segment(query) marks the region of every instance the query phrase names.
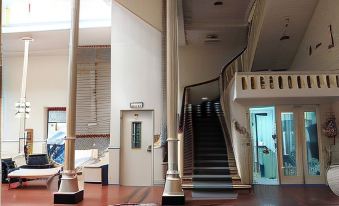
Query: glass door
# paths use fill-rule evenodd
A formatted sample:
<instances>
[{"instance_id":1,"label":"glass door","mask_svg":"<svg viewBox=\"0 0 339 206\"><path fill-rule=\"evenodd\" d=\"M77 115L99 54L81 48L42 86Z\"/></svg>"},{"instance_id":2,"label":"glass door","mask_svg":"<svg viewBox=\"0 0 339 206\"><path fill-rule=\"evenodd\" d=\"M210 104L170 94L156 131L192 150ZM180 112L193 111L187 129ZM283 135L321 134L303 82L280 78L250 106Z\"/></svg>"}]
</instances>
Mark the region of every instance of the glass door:
<instances>
[{"instance_id":1,"label":"glass door","mask_svg":"<svg viewBox=\"0 0 339 206\"><path fill-rule=\"evenodd\" d=\"M300 144L300 139L298 131L298 117L296 109L289 107L280 107L279 109L277 121L278 129L278 140L279 160L280 158L279 165L280 178L282 184L303 184L303 176L302 160L302 156Z\"/></svg>"},{"instance_id":2,"label":"glass door","mask_svg":"<svg viewBox=\"0 0 339 206\"><path fill-rule=\"evenodd\" d=\"M320 184L324 183L321 159L321 151L319 145L319 133L316 107L303 106L298 108L292 107L279 107L277 112L278 138L279 162L279 170L282 184Z\"/></svg>"},{"instance_id":3,"label":"glass door","mask_svg":"<svg viewBox=\"0 0 339 206\"><path fill-rule=\"evenodd\" d=\"M251 133L253 149L253 184L259 184L272 185L279 184L278 178L277 165L277 146L276 139L275 116L275 107L259 107L257 108L250 108L250 115Z\"/></svg>"},{"instance_id":4,"label":"glass door","mask_svg":"<svg viewBox=\"0 0 339 206\"><path fill-rule=\"evenodd\" d=\"M316 109L311 107L302 109L301 114L303 118L302 133L303 131L303 148L304 166L305 184L320 184L325 183L324 179L323 170L323 163L321 160L321 153L319 137L321 137L320 132L320 127L319 127Z\"/></svg>"}]
</instances>

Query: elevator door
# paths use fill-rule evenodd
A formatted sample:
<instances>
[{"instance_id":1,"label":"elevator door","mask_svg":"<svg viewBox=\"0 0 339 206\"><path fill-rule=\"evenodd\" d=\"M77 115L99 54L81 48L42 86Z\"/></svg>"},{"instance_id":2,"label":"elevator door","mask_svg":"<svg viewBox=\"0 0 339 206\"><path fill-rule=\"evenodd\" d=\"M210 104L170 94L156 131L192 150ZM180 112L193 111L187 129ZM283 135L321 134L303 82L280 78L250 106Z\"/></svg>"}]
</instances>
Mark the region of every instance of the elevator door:
<instances>
[{"instance_id":1,"label":"elevator door","mask_svg":"<svg viewBox=\"0 0 339 206\"><path fill-rule=\"evenodd\" d=\"M152 186L152 177L153 165L152 161L153 143L153 111L123 111L122 120L121 149L120 181L121 185L130 186Z\"/></svg>"}]
</instances>

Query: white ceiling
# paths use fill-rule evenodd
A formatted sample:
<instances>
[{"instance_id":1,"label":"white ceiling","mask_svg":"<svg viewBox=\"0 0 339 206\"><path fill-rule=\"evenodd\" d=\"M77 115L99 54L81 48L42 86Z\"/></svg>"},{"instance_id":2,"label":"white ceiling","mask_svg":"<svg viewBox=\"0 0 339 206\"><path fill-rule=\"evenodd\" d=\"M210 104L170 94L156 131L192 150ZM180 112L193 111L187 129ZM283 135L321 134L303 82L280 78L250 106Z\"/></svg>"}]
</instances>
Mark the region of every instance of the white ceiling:
<instances>
[{"instance_id":1,"label":"white ceiling","mask_svg":"<svg viewBox=\"0 0 339 206\"><path fill-rule=\"evenodd\" d=\"M253 3L253 0L213 0L214 1L206 0L182 0L183 10L183 27L178 29L184 29L185 33L185 42L188 44L205 44L206 36L210 34L216 34L220 40L214 44L222 44L227 45L235 41L240 41L239 45L245 40L247 32L247 20L250 9ZM213 4L218 1L223 2L223 5L217 6Z\"/></svg>"},{"instance_id":2,"label":"white ceiling","mask_svg":"<svg viewBox=\"0 0 339 206\"><path fill-rule=\"evenodd\" d=\"M68 0L3 0L2 15L3 13L3 33L34 31L54 30L61 29L67 29L70 27L71 15L71 7L72 1ZM80 26L81 28L110 26L111 16L111 6L108 0L81 0L80 5Z\"/></svg>"},{"instance_id":3,"label":"white ceiling","mask_svg":"<svg viewBox=\"0 0 339 206\"><path fill-rule=\"evenodd\" d=\"M182 0L183 8L183 22L185 43L197 45L206 44L212 44L228 46L232 45L241 45L245 42L247 33L247 20L249 12L254 0L219 0L224 4L220 6L213 5L217 0ZM3 50L5 55L14 55L23 53L24 44L20 39L25 36L32 36L35 40L31 45L30 54L40 54L63 53L68 53L69 29L62 30L37 31L26 33L7 33L3 34ZM80 30L79 45L94 45L96 44L105 45L110 44L110 27L102 28L83 28ZM216 34L220 41L212 43L205 43L206 36L210 34Z\"/></svg>"},{"instance_id":4,"label":"white ceiling","mask_svg":"<svg viewBox=\"0 0 339 206\"><path fill-rule=\"evenodd\" d=\"M35 40L30 44L30 54L32 55L37 54L41 55L62 54L68 54L69 36L69 29L66 30L43 31L20 33L4 33L2 38L3 44L3 49L4 55L22 55L24 48L24 43L20 38L27 36L31 37ZM102 28L86 28L80 29L79 36L79 45L110 45L111 36L110 27L106 27Z\"/></svg>"},{"instance_id":5,"label":"white ceiling","mask_svg":"<svg viewBox=\"0 0 339 206\"><path fill-rule=\"evenodd\" d=\"M264 13L264 20L257 47L253 64L252 70L256 71L261 70L285 70L289 68L292 62L303 37L318 1L319 0L266 0L267 4ZM280 39L283 34L287 16L290 19L286 34L290 36L290 39L281 41Z\"/></svg>"},{"instance_id":6,"label":"white ceiling","mask_svg":"<svg viewBox=\"0 0 339 206\"><path fill-rule=\"evenodd\" d=\"M71 0L32 0L28 1L18 0L4 0L2 13L4 14L2 41L4 55L22 55L24 48L24 43L20 38L28 36L35 40L30 44L30 55L38 54L41 55L68 54L70 20L71 20ZM109 45L111 37L110 33L111 11L111 7L110 0L81 0L80 7L80 22L79 45Z\"/></svg>"}]
</instances>

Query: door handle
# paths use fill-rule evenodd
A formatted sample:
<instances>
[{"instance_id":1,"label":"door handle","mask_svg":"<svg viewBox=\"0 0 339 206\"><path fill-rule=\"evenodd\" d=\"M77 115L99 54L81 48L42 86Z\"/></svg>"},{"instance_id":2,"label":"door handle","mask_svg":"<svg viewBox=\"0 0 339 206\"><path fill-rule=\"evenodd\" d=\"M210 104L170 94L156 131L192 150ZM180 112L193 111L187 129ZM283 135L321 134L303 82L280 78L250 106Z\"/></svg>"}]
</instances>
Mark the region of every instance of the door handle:
<instances>
[{"instance_id":1,"label":"door handle","mask_svg":"<svg viewBox=\"0 0 339 206\"><path fill-rule=\"evenodd\" d=\"M152 146L150 144L147 148L147 152L151 152L152 150Z\"/></svg>"},{"instance_id":2,"label":"door handle","mask_svg":"<svg viewBox=\"0 0 339 206\"><path fill-rule=\"evenodd\" d=\"M269 148L266 146L264 146L264 148L262 152L265 154L269 154Z\"/></svg>"}]
</instances>

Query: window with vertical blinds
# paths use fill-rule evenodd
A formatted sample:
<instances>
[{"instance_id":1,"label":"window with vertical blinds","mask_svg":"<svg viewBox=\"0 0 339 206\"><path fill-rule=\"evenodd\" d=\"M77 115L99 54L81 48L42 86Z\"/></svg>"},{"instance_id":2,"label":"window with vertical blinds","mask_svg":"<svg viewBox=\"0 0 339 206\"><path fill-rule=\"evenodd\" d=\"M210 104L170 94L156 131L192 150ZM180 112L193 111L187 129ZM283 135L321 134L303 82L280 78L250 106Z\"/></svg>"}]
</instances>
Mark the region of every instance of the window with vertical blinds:
<instances>
[{"instance_id":1,"label":"window with vertical blinds","mask_svg":"<svg viewBox=\"0 0 339 206\"><path fill-rule=\"evenodd\" d=\"M77 136L87 136L94 137L107 136L110 132L110 102L111 98L110 89L111 74L110 63L110 48L98 48L95 47L91 48L78 48L77 81L77 95L76 118L76 130Z\"/></svg>"}]
</instances>

